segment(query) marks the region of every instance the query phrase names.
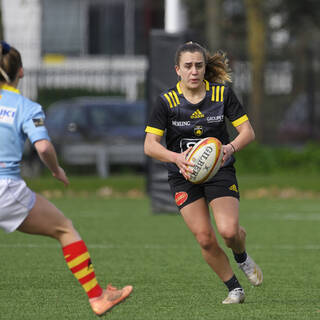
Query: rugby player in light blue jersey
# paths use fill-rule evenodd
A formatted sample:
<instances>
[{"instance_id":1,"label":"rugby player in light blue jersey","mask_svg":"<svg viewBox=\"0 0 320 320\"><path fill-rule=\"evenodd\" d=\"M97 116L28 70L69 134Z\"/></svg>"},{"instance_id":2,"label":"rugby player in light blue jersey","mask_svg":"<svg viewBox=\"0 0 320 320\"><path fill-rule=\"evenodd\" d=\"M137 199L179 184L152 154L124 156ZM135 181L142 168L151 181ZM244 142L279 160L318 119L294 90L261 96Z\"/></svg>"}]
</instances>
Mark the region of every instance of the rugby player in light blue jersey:
<instances>
[{"instance_id":1,"label":"rugby player in light blue jersey","mask_svg":"<svg viewBox=\"0 0 320 320\"><path fill-rule=\"evenodd\" d=\"M70 221L48 200L30 190L20 175L20 164L26 139L28 138L34 146L40 158L52 173L53 177L59 180L67 186L69 182L64 170L59 166L55 150L49 138L44 122L45 116L40 105L22 96L17 88L20 80L24 74L20 53L6 42L1 41L0 46L0 227L7 232L18 230L25 233L45 235L54 238L60 242L66 262L68 266L87 294L93 311L96 315L102 315L130 295L133 286L126 286L119 290L109 284L105 290L97 282L93 266L86 245Z\"/></svg>"}]
</instances>

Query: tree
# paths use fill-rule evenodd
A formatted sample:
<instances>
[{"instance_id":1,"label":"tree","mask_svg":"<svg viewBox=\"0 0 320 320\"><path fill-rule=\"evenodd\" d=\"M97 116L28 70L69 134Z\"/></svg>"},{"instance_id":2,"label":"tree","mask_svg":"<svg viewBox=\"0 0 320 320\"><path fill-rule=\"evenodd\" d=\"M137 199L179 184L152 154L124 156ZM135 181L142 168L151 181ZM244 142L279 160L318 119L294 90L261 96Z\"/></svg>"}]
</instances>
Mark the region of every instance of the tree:
<instances>
[{"instance_id":1,"label":"tree","mask_svg":"<svg viewBox=\"0 0 320 320\"><path fill-rule=\"evenodd\" d=\"M208 44L208 49L212 51L213 50L215 51L216 49L221 47L221 26L220 22L221 12L221 6L222 0L205 0L205 7L206 21L205 26L206 24L205 30L206 28L206 37Z\"/></svg>"},{"instance_id":2,"label":"tree","mask_svg":"<svg viewBox=\"0 0 320 320\"><path fill-rule=\"evenodd\" d=\"M263 11L263 0L245 0L247 19L247 32L248 54L251 65L251 96L250 94L251 116L258 141L263 138L262 117L262 109L264 94L264 72L266 60L266 29Z\"/></svg>"}]
</instances>

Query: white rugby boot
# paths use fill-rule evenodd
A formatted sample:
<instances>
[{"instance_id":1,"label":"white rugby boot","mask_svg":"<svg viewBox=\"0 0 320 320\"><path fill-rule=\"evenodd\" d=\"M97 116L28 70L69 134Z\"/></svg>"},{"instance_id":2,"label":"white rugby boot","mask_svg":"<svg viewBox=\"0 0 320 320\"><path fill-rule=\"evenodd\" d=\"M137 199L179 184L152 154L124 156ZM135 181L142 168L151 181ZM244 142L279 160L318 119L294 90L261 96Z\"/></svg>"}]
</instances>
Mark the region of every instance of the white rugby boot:
<instances>
[{"instance_id":1,"label":"white rugby boot","mask_svg":"<svg viewBox=\"0 0 320 320\"><path fill-rule=\"evenodd\" d=\"M257 286L261 285L261 284L263 280L263 274L260 268L253 260L248 254L247 257L246 261L242 263L238 263L239 268L243 271L249 281L252 285Z\"/></svg>"},{"instance_id":2,"label":"white rugby boot","mask_svg":"<svg viewBox=\"0 0 320 320\"><path fill-rule=\"evenodd\" d=\"M236 288L229 292L228 297L221 303L226 304L239 304L244 302L245 298L245 294L243 289L241 288Z\"/></svg>"}]
</instances>

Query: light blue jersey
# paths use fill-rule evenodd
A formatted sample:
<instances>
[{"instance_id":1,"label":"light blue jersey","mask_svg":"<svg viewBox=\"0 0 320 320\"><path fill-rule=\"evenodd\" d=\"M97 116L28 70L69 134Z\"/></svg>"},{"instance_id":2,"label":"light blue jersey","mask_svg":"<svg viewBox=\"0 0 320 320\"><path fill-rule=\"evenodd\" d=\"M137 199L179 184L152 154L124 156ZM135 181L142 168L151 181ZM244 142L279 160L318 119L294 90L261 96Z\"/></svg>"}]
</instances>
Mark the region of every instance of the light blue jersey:
<instances>
[{"instance_id":1,"label":"light blue jersey","mask_svg":"<svg viewBox=\"0 0 320 320\"><path fill-rule=\"evenodd\" d=\"M26 139L28 138L32 144L37 141L43 139L50 140L44 124L45 115L40 105L22 96L18 89L4 84L0 89L0 178L20 178L20 164Z\"/></svg>"}]
</instances>

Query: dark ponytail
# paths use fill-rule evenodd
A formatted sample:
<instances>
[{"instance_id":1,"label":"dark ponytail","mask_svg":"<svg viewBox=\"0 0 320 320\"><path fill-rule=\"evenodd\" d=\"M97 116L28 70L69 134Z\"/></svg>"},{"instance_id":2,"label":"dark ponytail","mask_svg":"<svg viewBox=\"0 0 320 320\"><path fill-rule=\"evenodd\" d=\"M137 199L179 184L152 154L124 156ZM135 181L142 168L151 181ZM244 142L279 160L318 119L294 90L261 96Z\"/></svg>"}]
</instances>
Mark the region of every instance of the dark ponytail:
<instances>
[{"instance_id":1,"label":"dark ponytail","mask_svg":"<svg viewBox=\"0 0 320 320\"><path fill-rule=\"evenodd\" d=\"M9 83L13 82L16 78L17 75L20 68L22 68L22 61L20 53L13 47L12 47L6 42L1 40L0 45L0 82L5 82Z\"/></svg>"}]
</instances>

